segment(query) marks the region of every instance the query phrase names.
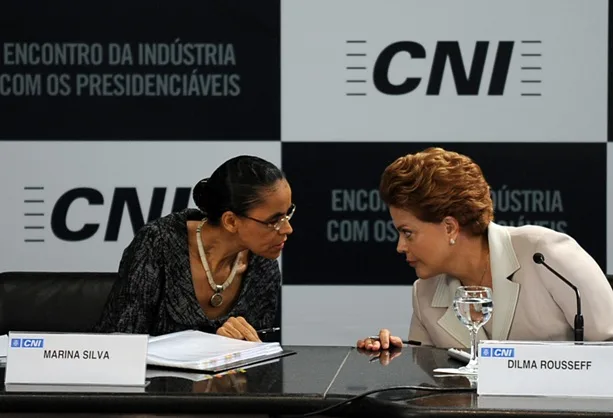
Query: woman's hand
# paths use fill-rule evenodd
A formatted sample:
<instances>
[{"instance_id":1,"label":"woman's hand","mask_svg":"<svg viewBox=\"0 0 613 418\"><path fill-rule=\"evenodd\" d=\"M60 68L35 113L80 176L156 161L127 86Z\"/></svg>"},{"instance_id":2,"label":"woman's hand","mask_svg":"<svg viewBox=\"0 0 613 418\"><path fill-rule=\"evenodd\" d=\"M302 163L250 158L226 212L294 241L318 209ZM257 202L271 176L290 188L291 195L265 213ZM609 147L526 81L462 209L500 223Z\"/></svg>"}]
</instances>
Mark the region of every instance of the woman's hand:
<instances>
[{"instance_id":1,"label":"woman's hand","mask_svg":"<svg viewBox=\"0 0 613 418\"><path fill-rule=\"evenodd\" d=\"M261 342L261 341L255 329L242 317L230 317L216 332L216 334L231 338L250 341Z\"/></svg>"},{"instance_id":2,"label":"woman's hand","mask_svg":"<svg viewBox=\"0 0 613 418\"><path fill-rule=\"evenodd\" d=\"M357 341L357 348L361 349L368 350L376 351L382 349L386 350L390 348L390 346L395 347L403 347L403 343L401 338L396 336L391 336L389 330L383 328L379 333L378 337L370 337Z\"/></svg>"}]
</instances>

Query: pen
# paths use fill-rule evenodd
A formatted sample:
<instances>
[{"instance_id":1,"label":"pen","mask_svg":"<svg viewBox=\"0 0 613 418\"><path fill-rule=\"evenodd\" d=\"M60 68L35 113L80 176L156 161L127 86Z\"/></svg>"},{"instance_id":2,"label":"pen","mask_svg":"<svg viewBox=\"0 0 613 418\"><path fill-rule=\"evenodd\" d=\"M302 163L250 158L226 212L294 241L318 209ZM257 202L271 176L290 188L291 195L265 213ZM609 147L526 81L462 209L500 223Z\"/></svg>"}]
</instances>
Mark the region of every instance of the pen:
<instances>
[{"instance_id":1,"label":"pen","mask_svg":"<svg viewBox=\"0 0 613 418\"><path fill-rule=\"evenodd\" d=\"M255 331L259 334L265 334L280 331L280 327L271 327L273 328L268 328L262 329Z\"/></svg>"},{"instance_id":2,"label":"pen","mask_svg":"<svg viewBox=\"0 0 613 418\"><path fill-rule=\"evenodd\" d=\"M413 345L420 346L422 343L420 341L412 340L402 340L402 343L408 345ZM378 336L371 336L367 338L370 339L372 339L374 341L380 341L380 337Z\"/></svg>"}]
</instances>

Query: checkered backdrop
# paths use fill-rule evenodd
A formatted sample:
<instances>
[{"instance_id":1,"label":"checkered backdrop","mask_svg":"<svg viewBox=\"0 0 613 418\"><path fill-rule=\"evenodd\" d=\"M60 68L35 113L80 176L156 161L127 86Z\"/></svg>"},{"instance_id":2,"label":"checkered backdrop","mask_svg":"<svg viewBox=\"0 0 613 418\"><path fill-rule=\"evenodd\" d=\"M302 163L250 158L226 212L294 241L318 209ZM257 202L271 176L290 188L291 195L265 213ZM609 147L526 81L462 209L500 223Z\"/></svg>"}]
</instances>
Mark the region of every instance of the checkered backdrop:
<instances>
[{"instance_id":1,"label":"checkered backdrop","mask_svg":"<svg viewBox=\"0 0 613 418\"><path fill-rule=\"evenodd\" d=\"M613 232L606 210L613 205L613 190L606 171L613 163L608 137L609 12L606 0L583 2L569 0L437 2L394 0L223 1L127 2L108 0L97 9L76 0L13 0L0 5L0 167L0 270L115 271L122 251L143 223L190 205L191 186L225 160L238 154L257 154L281 166L289 178L298 209L293 224L295 230L280 260L283 274L283 344L348 344L383 327L406 336L411 314L411 287L416 275L395 251L397 235L376 190L382 169L398 156L434 145L470 155L481 165L493 189L497 223L509 225L538 224L573 235L607 272L613 272L613 251L606 248Z\"/></svg>"}]
</instances>

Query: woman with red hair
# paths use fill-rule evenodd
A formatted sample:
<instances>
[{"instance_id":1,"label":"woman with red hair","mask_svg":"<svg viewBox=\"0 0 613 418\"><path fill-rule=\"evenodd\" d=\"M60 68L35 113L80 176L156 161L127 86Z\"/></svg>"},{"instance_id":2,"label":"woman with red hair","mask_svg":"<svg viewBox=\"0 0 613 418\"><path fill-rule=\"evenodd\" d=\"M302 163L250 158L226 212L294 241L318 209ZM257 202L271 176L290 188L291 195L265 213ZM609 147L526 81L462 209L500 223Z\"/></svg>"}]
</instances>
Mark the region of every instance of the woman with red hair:
<instances>
[{"instance_id":1,"label":"woman with red hair","mask_svg":"<svg viewBox=\"0 0 613 418\"><path fill-rule=\"evenodd\" d=\"M424 345L440 347L470 347L469 331L458 319L452 307L455 290L460 286L481 286L490 288L493 296L493 316L478 332L477 339L512 340L573 340L573 328L576 311L576 296L572 289L533 259L535 253L543 253L549 264L579 289L583 302L585 340L600 341L613 339L613 291L601 269L589 254L571 236L540 226L507 227L495 224L490 188L479 166L466 156L439 148L429 148L421 152L400 157L386 168L381 178L380 193L400 234L396 251L405 254L408 264L415 269L418 279L413 286L412 304L413 310L408 339L420 341ZM383 328L377 338L368 338L358 341L358 347L373 350L402 345L402 341Z\"/></svg>"}]
</instances>

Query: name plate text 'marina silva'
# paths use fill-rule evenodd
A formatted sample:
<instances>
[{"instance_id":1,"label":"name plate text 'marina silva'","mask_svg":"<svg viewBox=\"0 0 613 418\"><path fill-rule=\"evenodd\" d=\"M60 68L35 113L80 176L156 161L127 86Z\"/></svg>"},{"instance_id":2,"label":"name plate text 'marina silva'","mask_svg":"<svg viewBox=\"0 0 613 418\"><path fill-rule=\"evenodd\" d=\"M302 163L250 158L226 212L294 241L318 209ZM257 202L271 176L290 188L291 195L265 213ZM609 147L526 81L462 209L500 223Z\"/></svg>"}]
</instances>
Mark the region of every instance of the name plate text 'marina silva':
<instances>
[{"instance_id":1,"label":"name plate text 'marina silva'","mask_svg":"<svg viewBox=\"0 0 613 418\"><path fill-rule=\"evenodd\" d=\"M147 348L148 344L148 335L113 334L93 334L10 332L7 350L7 360L5 378L5 384L90 385L145 386Z\"/></svg>"},{"instance_id":2,"label":"name plate text 'marina silva'","mask_svg":"<svg viewBox=\"0 0 613 418\"><path fill-rule=\"evenodd\" d=\"M587 397L613 397L613 389L610 384L613 367L613 342L562 342L494 341L488 340L479 342L479 365L477 394L484 395Z\"/></svg>"}]
</instances>

